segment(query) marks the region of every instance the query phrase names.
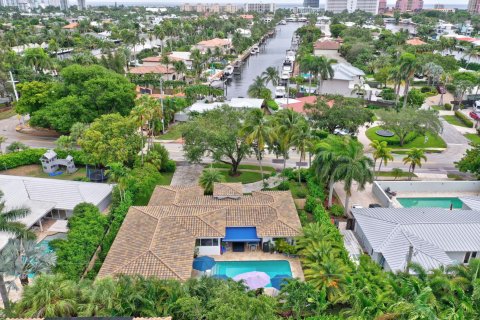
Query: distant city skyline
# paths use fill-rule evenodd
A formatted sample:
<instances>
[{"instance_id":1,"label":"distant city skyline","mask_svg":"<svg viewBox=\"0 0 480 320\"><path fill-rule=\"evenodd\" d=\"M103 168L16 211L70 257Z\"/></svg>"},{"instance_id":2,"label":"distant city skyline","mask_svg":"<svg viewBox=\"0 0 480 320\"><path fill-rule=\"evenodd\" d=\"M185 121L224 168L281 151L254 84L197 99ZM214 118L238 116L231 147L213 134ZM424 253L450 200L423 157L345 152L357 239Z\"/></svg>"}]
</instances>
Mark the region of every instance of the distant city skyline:
<instances>
[{"instance_id":1,"label":"distant city skyline","mask_svg":"<svg viewBox=\"0 0 480 320\"><path fill-rule=\"evenodd\" d=\"M137 0L139 1L131 0L108 0L104 1L100 0L87 0L87 3L95 4L108 3L113 3L117 2L119 4L123 3L127 3L131 4L137 2L140 4L151 4L160 5L163 3L265 3L298 4L303 4L303 0L238 0L188 0L184 1L180 0ZM456 5L465 6L468 4L468 0L424 0L424 4L429 5L439 4L452 5ZM387 0L388 6L394 6L397 0ZM326 0L319 0L320 5L325 6ZM76 2L76 0L70 0L70 2Z\"/></svg>"}]
</instances>

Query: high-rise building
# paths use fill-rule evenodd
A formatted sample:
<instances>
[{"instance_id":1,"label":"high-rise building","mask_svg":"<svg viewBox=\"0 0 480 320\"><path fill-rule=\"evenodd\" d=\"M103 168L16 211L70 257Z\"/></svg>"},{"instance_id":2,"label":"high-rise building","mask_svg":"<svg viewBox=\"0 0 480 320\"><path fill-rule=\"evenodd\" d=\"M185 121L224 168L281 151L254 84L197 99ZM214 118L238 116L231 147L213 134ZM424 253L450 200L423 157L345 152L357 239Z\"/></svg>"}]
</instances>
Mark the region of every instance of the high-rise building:
<instances>
[{"instance_id":1,"label":"high-rise building","mask_svg":"<svg viewBox=\"0 0 480 320\"><path fill-rule=\"evenodd\" d=\"M387 0L379 0L378 11L379 15L380 14L387 12Z\"/></svg>"},{"instance_id":2,"label":"high-rise building","mask_svg":"<svg viewBox=\"0 0 480 320\"><path fill-rule=\"evenodd\" d=\"M245 12L275 12L276 8L275 3L246 3L244 8Z\"/></svg>"},{"instance_id":3,"label":"high-rise building","mask_svg":"<svg viewBox=\"0 0 480 320\"><path fill-rule=\"evenodd\" d=\"M378 13L379 4L379 0L326 0L326 6L325 10L335 13L340 13L346 10L350 13L359 10L367 12L374 14Z\"/></svg>"},{"instance_id":4,"label":"high-rise building","mask_svg":"<svg viewBox=\"0 0 480 320\"><path fill-rule=\"evenodd\" d=\"M77 9L80 10L84 10L86 9L86 5L85 0L77 0Z\"/></svg>"},{"instance_id":5,"label":"high-rise building","mask_svg":"<svg viewBox=\"0 0 480 320\"><path fill-rule=\"evenodd\" d=\"M468 11L471 13L480 13L480 0L469 0L468 7Z\"/></svg>"},{"instance_id":6,"label":"high-rise building","mask_svg":"<svg viewBox=\"0 0 480 320\"><path fill-rule=\"evenodd\" d=\"M68 0L60 0L60 9L64 11L67 10L68 10L69 4L68 5Z\"/></svg>"},{"instance_id":7,"label":"high-rise building","mask_svg":"<svg viewBox=\"0 0 480 320\"><path fill-rule=\"evenodd\" d=\"M314 8L319 8L319 0L304 0L303 5L303 7Z\"/></svg>"},{"instance_id":8,"label":"high-rise building","mask_svg":"<svg viewBox=\"0 0 480 320\"><path fill-rule=\"evenodd\" d=\"M402 12L423 10L423 0L397 0L395 9L398 10Z\"/></svg>"},{"instance_id":9,"label":"high-rise building","mask_svg":"<svg viewBox=\"0 0 480 320\"><path fill-rule=\"evenodd\" d=\"M242 6L238 5L229 3L225 4L211 3L201 3L195 4L185 3L180 6L180 10L186 12L209 13L234 13L240 10Z\"/></svg>"}]
</instances>

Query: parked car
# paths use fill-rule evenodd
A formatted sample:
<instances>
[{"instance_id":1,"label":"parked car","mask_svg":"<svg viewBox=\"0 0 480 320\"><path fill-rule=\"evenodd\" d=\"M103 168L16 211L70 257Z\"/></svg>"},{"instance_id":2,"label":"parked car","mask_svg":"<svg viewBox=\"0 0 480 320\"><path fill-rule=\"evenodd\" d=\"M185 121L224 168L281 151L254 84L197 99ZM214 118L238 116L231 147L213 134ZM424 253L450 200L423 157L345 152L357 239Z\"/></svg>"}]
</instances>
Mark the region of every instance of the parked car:
<instances>
[{"instance_id":1,"label":"parked car","mask_svg":"<svg viewBox=\"0 0 480 320\"><path fill-rule=\"evenodd\" d=\"M358 204L354 204L353 203L352 208L356 209L360 209L364 207Z\"/></svg>"},{"instance_id":2,"label":"parked car","mask_svg":"<svg viewBox=\"0 0 480 320\"><path fill-rule=\"evenodd\" d=\"M347 129L337 128L335 129L334 130L334 134L337 135L345 136L350 134L350 133Z\"/></svg>"},{"instance_id":3,"label":"parked car","mask_svg":"<svg viewBox=\"0 0 480 320\"><path fill-rule=\"evenodd\" d=\"M470 117L475 120L480 120L480 112L477 112L473 111L469 113Z\"/></svg>"},{"instance_id":4,"label":"parked car","mask_svg":"<svg viewBox=\"0 0 480 320\"><path fill-rule=\"evenodd\" d=\"M477 113L480 113L480 100L478 100L474 102L473 107L473 111Z\"/></svg>"}]
</instances>

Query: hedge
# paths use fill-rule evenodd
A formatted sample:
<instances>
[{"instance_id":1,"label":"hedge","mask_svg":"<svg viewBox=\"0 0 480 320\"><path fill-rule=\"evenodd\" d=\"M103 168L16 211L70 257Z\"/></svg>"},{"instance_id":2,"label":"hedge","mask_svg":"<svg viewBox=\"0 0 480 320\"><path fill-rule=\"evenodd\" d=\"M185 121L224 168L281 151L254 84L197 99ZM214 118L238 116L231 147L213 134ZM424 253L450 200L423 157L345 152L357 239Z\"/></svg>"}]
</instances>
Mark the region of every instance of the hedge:
<instances>
[{"instance_id":1,"label":"hedge","mask_svg":"<svg viewBox=\"0 0 480 320\"><path fill-rule=\"evenodd\" d=\"M40 164L40 157L48 150L43 148L32 148L21 151L9 153L0 155L0 170L5 170L14 168L26 165ZM75 164L79 165L83 165L87 164L87 158L84 152L80 150L71 150L67 151L56 149L54 151L58 154L59 158L64 158L68 155L71 155L74 159Z\"/></svg>"},{"instance_id":2,"label":"hedge","mask_svg":"<svg viewBox=\"0 0 480 320\"><path fill-rule=\"evenodd\" d=\"M56 251L57 259L55 271L64 274L70 279L76 281L80 279L103 239L108 225L108 220L107 216L103 215L95 205L87 203L81 203L76 206L73 211L73 215L68 221L69 232L66 239L59 239L53 240L48 244Z\"/></svg>"},{"instance_id":3,"label":"hedge","mask_svg":"<svg viewBox=\"0 0 480 320\"><path fill-rule=\"evenodd\" d=\"M458 110L455 111L455 116L468 127L473 128L474 124L471 120L460 111Z\"/></svg>"}]
</instances>

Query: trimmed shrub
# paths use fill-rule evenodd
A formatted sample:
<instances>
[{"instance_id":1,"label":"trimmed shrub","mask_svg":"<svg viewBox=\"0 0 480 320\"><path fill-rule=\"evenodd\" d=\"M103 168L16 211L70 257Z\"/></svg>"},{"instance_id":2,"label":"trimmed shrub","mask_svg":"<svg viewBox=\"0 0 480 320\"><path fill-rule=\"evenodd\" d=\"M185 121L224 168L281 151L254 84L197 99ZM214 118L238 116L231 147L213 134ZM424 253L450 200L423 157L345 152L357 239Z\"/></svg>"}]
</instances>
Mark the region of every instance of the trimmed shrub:
<instances>
[{"instance_id":1,"label":"trimmed shrub","mask_svg":"<svg viewBox=\"0 0 480 320\"><path fill-rule=\"evenodd\" d=\"M448 103L445 103L444 105L444 109L448 111L451 111L452 109L452 105Z\"/></svg>"},{"instance_id":2,"label":"trimmed shrub","mask_svg":"<svg viewBox=\"0 0 480 320\"><path fill-rule=\"evenodd\" d=\"M57 256L56 271L64 274L70 279L75 281L80 279L98 247L103 239L108 224L108 220L107 216L103 215L95 205L87 203L81 203L76 206L73 211L73 215L68 221L69 232L66 239L51 240L50 245L54 249Z\"/></svg>"},{"instance_id":3,"label":"trimmed shrub","mask_svg":"<svg viewBox=\"0 0 480 320\"><path fill-rule=\"evenodd\" d=\"M173 160L169 160L165 162L165 165L162 165L162 172L175 172L176 168L176 162Z\"/></svg>"},{"instance_id":4,"label":"trimmed shrub","mask_svg":"<svg viewBox=\"0 0 480 320\"><path fill-rule=\"evenodd\" d=\"M318 202L314 196L310 195L308 195L306 199L305 206L304 205L304 210L308 212L313 213L313 211L317 205L318 203Z\"/></svg>"},{"instance_id":5,"label":"trimmed shrub","mask_svg":"<svg viewBox=\"0 0 480 320\"><path fill-rule=\"evenodd\" d=\"M343 216L344 212L344 208L341 205L335 204L334 203L330 209L331 216L332 215L336 217L340 217Z\"/></svg>"},{"instance_id":6,"label":"trimmed shrub","mask_svg":"<svg viewBox=\"0 0 480 320\"><path fill-rule=\"evenodd\" d=\"M313 212L313 214L315 221L320 223L331 224L330 216L329 215L325 208L320 204L318 204L315 208Z\"/></svg>"},{"instance_id":7,"label":"trimmed shrub","mask_svg":"<svg viewBox=\"0 0 480 320\"><path fill-rule=\"evenodd\" d=\"M40 164L40 158L46 151L46 149L27 149L22 151L11 153L0 155L0 169L5 170L10 169L26 165L36 164Z\"/></svg>"},{"instance_id":8,"label":"trimmed shrub","mask_svg":"<svg viewBox=\"0 0 480 320\"><path fill-rule=\"evenodd\" d=\"M455 112L455 116L468 127L473 128L474 124L473 121L472 121L460 111L456 110Z\"/></svg>"},{"instance_id":9,"label":"trimmed shrub","mask_svg":"<svg viewBox=\"0 0 480 320\"><path fill-rule=\"evenodd\" d=\"M284 181L280 183L277 187L278 190L285 191L290 189L290 185L289 181Z\"/></svg>"}]
</instances>

